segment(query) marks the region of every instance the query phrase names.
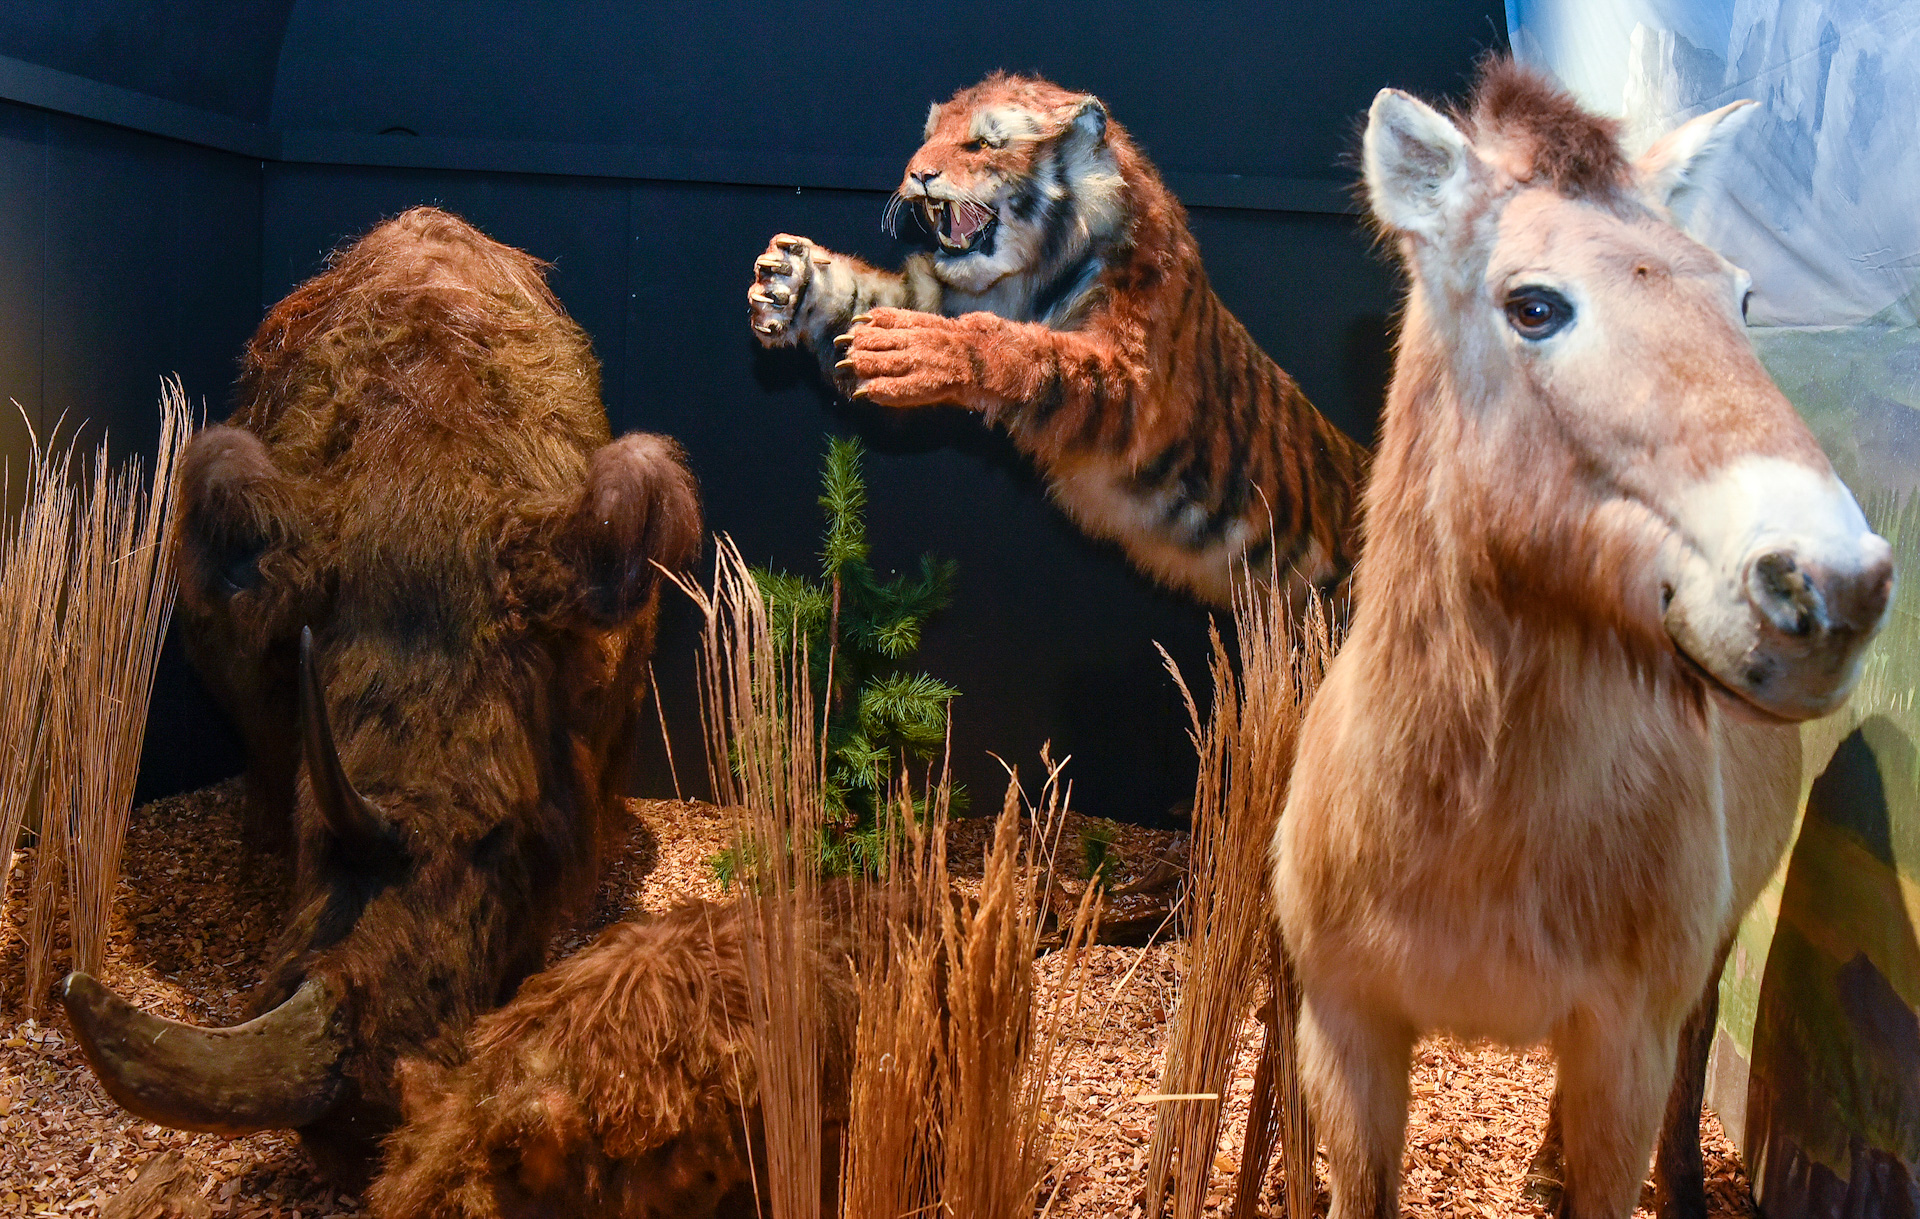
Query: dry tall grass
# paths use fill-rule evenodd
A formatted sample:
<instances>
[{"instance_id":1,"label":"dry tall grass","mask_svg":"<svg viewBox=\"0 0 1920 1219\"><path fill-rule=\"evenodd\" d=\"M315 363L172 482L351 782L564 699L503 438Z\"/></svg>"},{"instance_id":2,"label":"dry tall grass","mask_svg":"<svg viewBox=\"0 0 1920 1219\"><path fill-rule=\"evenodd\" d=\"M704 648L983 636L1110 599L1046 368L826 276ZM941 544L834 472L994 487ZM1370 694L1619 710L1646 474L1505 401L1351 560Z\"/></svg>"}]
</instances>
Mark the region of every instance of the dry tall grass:
<instances>
[{"instance_id":1,"label":"dry tall grass","mask_svg":"<svg viewBox=\"0 0 1920 1219\"><path fill-rule=\"evenodd\" d=\"M1064 959L1050 988L1041 990L1033 967L1043 936L1053 864L1069 800L1060 768L1042 753L1048 772L1022 835L1019 780L1013 775L988 853L978 900L945 906L944 940L948 974L943 1169L938 1200L944 1213L991 1219L1025 1219L1034 1213L1048 1168L1047 1120L1057 1086L1054 1069L1085 985L1086 949L1097 932L1098 886L1088 884L1058 952Z\"/></svg>"},{"instance_id":2,"label":"dry tall grass","mask_svg":"<svg viewBox=\"0 0 1920 1219\"><path fill-rule=\"evenodd\" d=\"M849 1219L882 1219L941 1214L997 1219L1026 1219L1036 1213L1050 1164L1049 1116L1057 1096L1056 1064L1086 980L1087 949L1097 931L1097 889L1089 885L1058 949L1062 965L1044 985L1033 968L1045 933L1050 875L1069 800L1060 769L1043 753L1046 777L1033 804L1024 804L1017 775L1012 777L995 826L977 896L955 894L944 853L949 792L942 782L929 793L925 823L914 821L912 802L901 796L902 828L883 881L869 891L869 909L879 915L856 968L859 1015L853 1060L847 1150L842 1169L842 1215Z\"/></svg>"},{"instance_id":3,"label":"dry tall grass","mask_svg":"<svg viewBox=\"0 0 1920 1219\"><path fill-rule=\"evenodd\" d=\"M745 561L729 539L719 540L712 594L685 580L680 582L704 615L701 700L712 788L717 801L740 810L743 866L739 880L748 910L745 939L752 1040L765 1142L765 1164L754 1165L755 1185L775 1219L820 1219L823 1206L823 1110L819 1084L825 1045L822 981L812 963L820 960L821 909L819 880L810 849L825 826L823 738L817 730L803 636L793 631L794 648L784 653L774 643L766 604Z\"/></svg>"},{"instance_id":4,"label":"dry tall grass","mask_svg":"<svg viewBox=\"0 0 1920 1219\"><path fill-rule=\"evenodd\" d=\"M826 761L803 650L783 653L773 640L764 600L734 546L722 539L711 594L682 581L706 619L702 662L702 710L715 798L741 809L750 993L766 1163L755 1166L756 1186L775 1219L820 1216L828 1199L821 1079L830 1034L817 939L830 919L855 918L853 1035L845 1132L838 1175L839 1213L852 1219L891 1219L942 1212L978 1219L1027 1219L1034 1213L1048 1168L1048 1110L1054 1095L1054 1066L1079 993L1096 920L1096 894L1090 886L1065 936L1063 965L1047 993L1034 973L1048 912L1042 900L1068 803L1060 766L1051 764L1035 801L1025 805L1016 775L1009 783L977 897L955 895L944 854L951 789L942 777L923 795L919 814L910 792L897 793L898 833L890 837L886 873L846 902L823 902L813 845L824 827L822 784Z\"/></svg>"},{"instance_id":5,"label":"dry tall grass","mask_svg":"<svg viewBox=\"0 0 1920 1219\"><path fill-rule=\"evenodd\" d=\"M936 1201L944 1163L939 1095L943 1082L945 910L951 906L945 844L949 787L939 783L927 794L927 824L915 819L910 792L899 793L900 832L888 839L882 883L867 890L860 905L869 928L853 964L858 1007L849 1088L849 1118L840 1181L842 1215L876 1219L922 1214Z\"/></svg>"},{"instance_id":6,"label":"dry tall grass","mask_svg":"<svg viewBox=\"0 0 1920 1219\"><path fill-rule=\"evenodd\" d=\"M56 672L58 606L68 582L74 493L69 477L67 452L56 457L50 444L43 448L36 436L26 470L21 514L0 528L0 673L5 673L6 697L0 701L0 737L7 745L0 757L0 909L4 907L10 884L15 847L43 772L45 757L52 745L48 693ZM0 997L6 992L5 979L0 979Z\"/></svg>"},{"instance_id":7,"label":"dry tall grass","mask_svg":"<svg viewBox=\"0 0 1920 1219\"><path fill-rule=\"evenodd\" d=\"M53 927L61 890L67 890L74 967L95 971L103 964L113 893L117 883L156 663L175 595L169 541L177 460L191 432L191 413L178 382L166 382L161 397L161 434L150 480L139 457L114 466L104 439L95 453L91 491L71 508L63 575L65 591L51 653L58 658L46 690L43 714L49 741L43 782L42 833L28 915L27 987L30 1007L41 1006L53 966Z\"/></svg>"},{"instance_id":8,"label":"dry tall grass","mask_svg":"<svg viewBox=\"0 0 1920 1219\"><path fill-rule=\"evenodd\" d=\"M1203 719L1182 676L1167 658L1193 719L1192 736L1201 761L1193 810L1189 875L1181 912L1186 948L1180 996L1172 1019L1160 1093L1177 1099L1159 1101L1146 1181L1147 1213L1164 1215L1169 1189L1175 1219L1197 1219L1205 1210L1238 1035L1266 974L1278 1001L1257 1084L1280 1097L1278 1122L1257 1095L1243 1167L1242 1207L1250 1210L1276 1127L1283 1127L1290 1195L1302 1190L1311 1208L1312 1144L1293 1069L1288 974L1278 951L1269 898L1269 850L1290 777L1297 736L1308 701L1318 687L1337 644L1327 605L1316 595L1299 615L1276 586L1243 584L1234 601L1239 674L1217 630L1213 633L1211 713Z\"/></svg>"}]
</instances>

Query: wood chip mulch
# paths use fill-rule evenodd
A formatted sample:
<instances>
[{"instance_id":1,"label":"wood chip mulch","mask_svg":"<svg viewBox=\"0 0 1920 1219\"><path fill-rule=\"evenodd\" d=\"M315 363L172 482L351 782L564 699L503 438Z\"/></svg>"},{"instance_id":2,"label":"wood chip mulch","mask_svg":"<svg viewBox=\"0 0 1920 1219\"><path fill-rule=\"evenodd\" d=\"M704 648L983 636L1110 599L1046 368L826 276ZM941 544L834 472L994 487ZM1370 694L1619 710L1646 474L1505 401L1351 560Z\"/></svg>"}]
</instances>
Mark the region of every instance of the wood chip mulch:
<instances>
[{"instance_id":1,"label":"wood chip mulch","mask_svg":"<svg viewBox=\"0 0 1920 1219\"><path fill-rule=\"evenodd\" d=\"M365 1214L357 1200L320 1183L294 1139L283 1131L230 1140L169 1130L134 1120L106 1097L85 1062L56 1004L34 1017L25 1011L20 926L32 850L16 852L12 889L0 918L0 1215L115 1218L116 1195L166 1184L180 1209L141 1212L229 1218L347 1219ZM238 844L239 780L143 806L133 816L103 979L148 1011L205 1025L240 1020L281 920L291 878L286 864L249 853ZM1179 946L1162 941L1145 948L1102 945L1093 949L1087 987L1067 1029L1050 1215L1065 1219L1135 1215L1154 1110L1133 1099L1156 1088L1166 1024L1177 998ZM1551 1056L1430 1039L1416 1049L1401 1212L1424 1219L1539 1215L1540 1209L1520 1194L1526 1164L1539 1136L1552 1079ZM553 945L556 959L585 943L599 927L640 910L661 910L689 896L720 896L708 862L732 836L718 809L694 802L636 799L634 828L584 926ZM1244 1126L1259 1028L1249 1019L1227 1108L1210 1211L1226 1214ZM1181 847L1169 833L1106 823L1112 832L1116 889L1152 883ZM1737 1152L1710 1116L1705 1123L1711 1213L1719 1219L1756 1214ZM961 876L985 846L984 818L956 823L948 851ZM1081 834L1094 820L1076 817L1061 836L1063 871L1074 873ZM1134 904L1150 912L1151 892Z\"/></svg>"}]
</instances>

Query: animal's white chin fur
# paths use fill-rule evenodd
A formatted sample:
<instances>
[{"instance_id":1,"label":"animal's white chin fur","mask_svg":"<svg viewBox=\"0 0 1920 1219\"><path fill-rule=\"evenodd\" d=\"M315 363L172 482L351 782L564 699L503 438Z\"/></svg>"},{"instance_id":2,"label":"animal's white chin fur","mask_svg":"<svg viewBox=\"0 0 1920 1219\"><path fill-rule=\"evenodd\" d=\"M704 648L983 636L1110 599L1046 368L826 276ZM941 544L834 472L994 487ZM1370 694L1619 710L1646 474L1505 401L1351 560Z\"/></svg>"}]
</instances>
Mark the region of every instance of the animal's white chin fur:
<instances>
[{"instance_id":1,"label":"animal's white chin fur","mask_svg":"<svg viewBox=\"0 0 1920 1219\"><path fill-rule=\"evenodd\" d=\"M1669 639L1681 668L1691 673L1700 680L1719 706L1736 717L1751 722L1772 725L1787 725L1799 722L1768 709L1739 689L1725 681L1706 665L1693 656L1670 634Z\"/></svg>"}]
</instances>

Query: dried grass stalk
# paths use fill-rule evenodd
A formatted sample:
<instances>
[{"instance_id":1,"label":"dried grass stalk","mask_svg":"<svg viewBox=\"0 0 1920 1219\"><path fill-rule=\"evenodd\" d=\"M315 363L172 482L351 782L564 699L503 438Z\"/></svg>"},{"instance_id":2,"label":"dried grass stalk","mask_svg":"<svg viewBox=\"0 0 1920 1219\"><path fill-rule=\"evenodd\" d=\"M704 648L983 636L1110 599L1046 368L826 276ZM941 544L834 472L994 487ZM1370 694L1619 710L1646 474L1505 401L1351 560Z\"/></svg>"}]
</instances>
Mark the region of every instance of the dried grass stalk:
<instances>
[{"instance_id":1,"label":"dried grass stalk","mask_svg":"<svg viewBox=\"0 0 1920 1219\"><path fill-rule=\"evenodd\" d=\"M793 631L794 648L785 653L773 643L766 604L748 567L730 540L718 544L713 592L680 582L704 615L701 700L712 788L719 802L741 810L742 896L747 908L745 943L751 1027L765 1145L765 1164L755 1166L755 1185L774 1219L820 1219L823 1201L823 1112L820 1089L825 1011L817 962L822 958L819 878L811 856L825 824L823 737L817 730L803 632Z\"/></svg>"},{"instance_id":2,"label":"dried grass stalk","mask_svg":"<svg viewBox=\"0 0 1920 1219\"><path fill-rule=\"evenodd\" d=\"M1029 810L1029 833L1022 834L1019 784L1014 775L996 825L977 901L944 907L948 1019L941 1205L945 1213L989 1219L1025 1219L1035 1213L1048 1167L1048 1120L1057 1085L1055 1067L1086 983L1087 948L1097 932L1098 885L1087 885L1058 953L1063 959L1050 989L1039 987L1033 965L1042 944L1054 861L1070 798L1060 769L1043 750L1047 774L1038 799Z\"/></svg>"},{"instance_id":3,"label":"dried grass stalk","mask_svg":"<svg viewBox=\"0 0 1920 1219\"><path fill-rule=\"evenodd\" d=\"M1060 767L1042 752L1048 775L1036 802L1024 806L1017 775L1012 778L991 839L979 894L971 900L954 894L945 853L949 790L943 779L928 795L926 821L915 821L911 800L900 798L901 830L870 908L878 914L865 957L856 962L859 1011L841 1211L849 1219L882 1219L941 1214L997 1219L1026 1219L1036 1213L1050 1163L1050 1115L1057 1099L1057 1063L1086 982L1087 948L1097 931L1097 889L1089 885L1067 929L1052 983L1041 984L1034 967L1046 928L1052 868L1069 801Z\"/></svg>"},{"instance_id":4,"label":"dried grass stalk","mask_svg":"<svg viewBox=\"0 0 1920 1219\"><path fill-rule=\"evenodd\" d=\"M681 581L706 618L702 660L702 713L715 798L740 809L751 1014L766 1162L755 1167L756 1190L775 1219L821 1215L825 1196L822 1075L829 997L817 972L829 919L860 919L854 944L855 1014L844 1153L836 1179L842 1216L889 1219L942 1212L977 1219L1027 1219L1034 1214L1048 1166L1048 1120L1064 1033L1075 1017L1097 919L1097 889L1089 885L1066 934L1051 994L1037 982L1034 966L1042 941L1051 868L1069 802L1060 767L1043 754L1048 773L1036 803L1025 807L1016 775L1009 784L977 899L955 897L944 854L951 788L943 775L925 795L921 812L902 790L884 878L827 911L815 861L825 823L823 735L811 693L803 638L785 653L772 640L765 601L733 544L721 539L712 593Z\"/></svg>"},{"instance_id":5,"label":"dried grass stalk","mask_svg":"<svg viewBox=\"0 0 1920 1219\"><path fill-rule=\"evenodd\" d=\"M56 673L58 607L67 585L74 496L69 477L67 451L55 457L50 444L43 448L36 437L28 461L21 514L0 528L0 673L5 673L6 698L0 701L0 740L6 744L0 755L0 908L5 905L16 847L33 797L44 775L44 760L52 744L47 695ZM42 936L29 935L29 956L38 945L43 956L51 948L51 920Z\"/></svg>"},{"instance_id":6,"label":"dried grass stalk","mask_svg":"<svg viewBox=\"0 0 1920 1219\"><path fill-rule=\"evenodd\" d=\"M862 905L869 933L859 940L854 970L858 1010L849 1084L849 1119L841 1170L841 1214L866 1219L888 1219L927 1212L937 1203L942 1160L940 1087L946 1068L943 974L944 921L942 913L950 888L945 852L950 785L940 781L926 796L927 824L916 819L910 792L900 792L897 814L902 831L888 839L883 883L867 889Z\"/></svg>"},{"instance_id":7,"label":"dried grass stalk","mask_svg":"<svg viewBox=\"0 0 1920 1219\"><path fill-rule=\"evenodd\" d=\"M138 457L115 468L104 439L95 454L91 492L75 510L67 588L56 647L61 661L47 701L53 729L43 814L44 844L38 856L29 922L28 1002L36 1008L42 1003L51 967L51 935L61 880L55 873L64 863L74 967L97 972L104 962L112 896L116 888L158 654L175 597L169 536L177 460L189 436L192 416L179 383L165 381L161 398L161 433L150 482Z\"/></svg>"},{"instance_id":8,"label":"dried grass stalk","mask_svg":"<svg viewBox=\"0 0 1920 1219\"><path fill-rule=\"evenodd\" d=\"M1194 802L1189 876L1182 904L1185 962L1159 1093L1212 1098L1159 1102L1144 1195L1149 1214L1164 1214L1169 1188L1175 1219L1197 1219L1205 1210L1238 1035L1260 988L1267 966L1272 916L1268 894L1268 853L1289 781L1299 727L1336 646L1327 604L1315 594L1298 615L1275 585L1243 583L1234 598L1239 674L1217 630L1212 634L1214 702L1205 720L1171 657L1166 661L1187 702L1201 764ZM1307 1142L1305 1164L1312 1162L1290 1054L1273 1056L1268 1075L1284 1101L1281 1123L1295 1134L1288 1141L1290 1172L1300 1143ZM1283 996L1277 1025L1289 1023ZM1309 1168L1303 1194L1312 1197ZM1269 1041L1268 1053L1287 1048Z\"/></svg>"}]
</instances>

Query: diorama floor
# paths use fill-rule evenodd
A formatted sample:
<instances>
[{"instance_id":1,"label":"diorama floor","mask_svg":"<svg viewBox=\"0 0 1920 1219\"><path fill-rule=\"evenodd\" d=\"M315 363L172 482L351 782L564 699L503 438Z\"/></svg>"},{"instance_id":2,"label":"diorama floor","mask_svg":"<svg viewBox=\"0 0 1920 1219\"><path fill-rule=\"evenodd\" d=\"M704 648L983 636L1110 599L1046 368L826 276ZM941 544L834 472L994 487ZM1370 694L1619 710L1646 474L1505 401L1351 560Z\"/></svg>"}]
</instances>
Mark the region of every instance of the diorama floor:
<instances>
[{"instance_id":1,"label":"diorama floor","mask_svg":"<svg viewBox=\"0 0 1920 1219\"><path fill-rule=\"evenodd\" d=\"M153 1159L164 1156L178 1192L198 1201L181 1211L140 1209L134 1215L287 1216L309 1219L363 1215L359 1203L319 1182L294 1137L278 1132L231 1140L168 1130L133 1119L106 1097L81 1055L57 1006L31 1017L21 995L23 884L17 884L0 920L0 1214L93 1216L113 1212L112 1203ZM137 809L130 830L104 977L111 986L149 1011L205 1025L242 1020L283 911L291 873L283 863L250 854L238 844L238 780ZM1154 1109L1134 1099L1156 1089L1167 1022L1177 994L1178 946L1162 943L1145 948L1097 947L1065 1057L1050 1215L1071 1219L1135 1215ZM1417 1048L1401 1211L1425 1219L1541 1214L1522 1194L1524 1170L1542 1129L1554 1068L1543 1050L1518 1053L1435 1038ZM706 862L730 837L718 809L685 801L633 801L634 831L598 898L591 924L553 947L556 957L579 947L601 926L638 911L663 909L687 897L720 894ZM1739 1156L1710 1116L1705 1123L1711 1213L1728 1217L1755 1214ZM1217 1166L1214 1208L1224 1214L1241 1141L1258 1030L1248 1021ZM1171 835L1115 825L1118 887L1149 871ZM985 823L967 820L954 825L951 856L957 872L979 857ZM16 858L15 881L29 873Z\"/></svg>"}]
</instances>

